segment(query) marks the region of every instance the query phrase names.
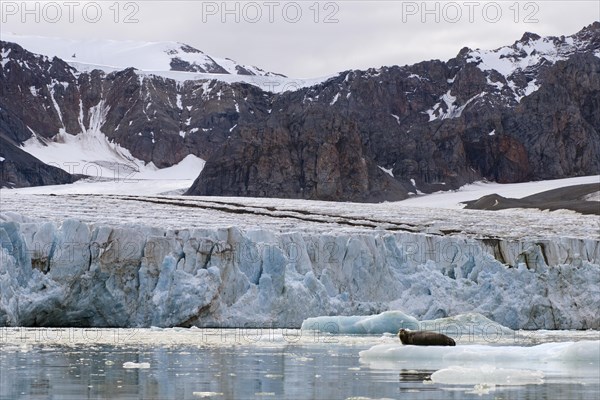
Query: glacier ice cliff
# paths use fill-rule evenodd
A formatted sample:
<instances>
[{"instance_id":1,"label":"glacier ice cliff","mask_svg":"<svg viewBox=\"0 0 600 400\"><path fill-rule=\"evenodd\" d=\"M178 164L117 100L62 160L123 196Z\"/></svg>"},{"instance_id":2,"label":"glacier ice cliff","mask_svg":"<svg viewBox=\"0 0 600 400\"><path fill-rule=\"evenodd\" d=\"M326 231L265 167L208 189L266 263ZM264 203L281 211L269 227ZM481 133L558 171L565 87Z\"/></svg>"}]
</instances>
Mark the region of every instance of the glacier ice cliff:
<instances>
[{"instance_id":1,"label":"glacier ice cliff","mask_svg":"<svg viewBox=\"0 0 600 400\"><path fill-rule=\"evenodd\" d=\"M431 320L463 313L478 313L511 329L600 329L600 245L597 239L553 237L541 239L488 239L449 235L374 230L351 232L309 233L252 228L193 228L176 230L145 225L89 223L67 218L59 222L30 218L14 213L1 213L0 218L0 326L83 326L106 327L191 326L214 327L298 327L309 317L335 315L370 315L390 310L399 310L422 320Z\"/></svg>"}]
</instances>

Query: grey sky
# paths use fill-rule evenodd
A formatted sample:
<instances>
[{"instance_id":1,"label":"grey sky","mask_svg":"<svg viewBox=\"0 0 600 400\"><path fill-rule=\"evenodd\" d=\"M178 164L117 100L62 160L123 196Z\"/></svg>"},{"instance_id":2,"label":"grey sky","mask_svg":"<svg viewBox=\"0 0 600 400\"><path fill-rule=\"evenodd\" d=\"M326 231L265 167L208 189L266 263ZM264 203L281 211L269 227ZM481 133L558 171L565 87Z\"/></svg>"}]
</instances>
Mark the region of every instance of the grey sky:
<instances>
[{"instance_id":1,"label":"grey sky","mask_svg":"<svg viewBox=\"0 0 600 400\"><path fill-rule=\"evenodd\" d=\"M115 6L115 1L88 2L71 0L48 2L29 2L25 11L21 1L1 0L1 30L19 34L83 38L156 41L168 40L185 42L213 56L231 58L243 64L250 64L293 77L318 77L349 69L363 69L385 65L404 65L434 58L445 60L455 56L463 46L491 49L514 42L526 31L547 35L569 35L600 18L600 1L478 1L432 2L412 1L284 1L258 0L253 2L217 1L122 1ZM126 17L137 22L125 23Z\"/></svg>"}]
</instances>

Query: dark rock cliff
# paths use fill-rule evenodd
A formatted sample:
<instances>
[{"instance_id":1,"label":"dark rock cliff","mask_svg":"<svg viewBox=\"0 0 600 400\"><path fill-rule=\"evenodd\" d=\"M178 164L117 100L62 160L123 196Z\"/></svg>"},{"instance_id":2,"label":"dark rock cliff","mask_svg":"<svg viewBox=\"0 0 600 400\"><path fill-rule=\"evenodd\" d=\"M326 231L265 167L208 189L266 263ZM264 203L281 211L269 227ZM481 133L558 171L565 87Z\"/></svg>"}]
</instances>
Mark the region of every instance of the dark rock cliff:
<instances>
[{"instance_id":1,"label":"dark rock cliff","mask_svg":"<svg viewBox=\"0 0 600 400\"><path fill-rule=\"evenodd\" d=\"M372 196L366 191L361 199L402 198L401 192L420 190L424 192L454 188L474 180L485 179L506 183L600 173L600 80L600 24L595 23L570 38L542 38L529 33L496 56L497 61L526 66L501 73L488 65L491 54L465 49L449 62L430 61L408 66L346 72L320 85L275 97L273 109L280 113L265 121L259 135L244 135L242 130L223 145L222 151L208 161L204 170L187 194L254 196L273 196L327 199L331 197L315 190L307 178L317 175L310 168L314 163L300 163L297 148L313 137L346 137L350 142L358 133L362 142L361 156L368 163L391 170L398 184L386 189L387 196ZM314 158L322 151L330 155L325 171L337 163L338 149L324 141L311 151ZM351 179L365 190L379 191L363 173ZM553 59L540 56L536 47L550 43L556 50ZM342 167L342 176L330 175L339 184L356 171ZM335 198L339 200L357 200L361 197L337 190ZM287 182L273 185L272 171L285 165L287 173L278 173L277 181ZM248 147L253 150L245 153L239 149ZM277 151L273 147L274 140L278 145ZM257 172L244 174L247 169Z\"/></svg>"},{"instance_id":2,"label":"dark rock cliff","mask_svg":"<svg viewBox=\"0 0 600 400\"><path fill-rule=\"evenodd\" d=\"M78 179L78 177L73 176L58 167L46 164L22 150L0 135L0 187L14 188L36 186L71 183Z\"/></svg>"},{"instance_id":3,"label":"dark rock cliff","mask_svg":"<svg viewBox=\"0 0 600 400\"><path fill-rule=\"evenodd\" d=\"M225 141L211 159L219 161L210 163L187 193L202 195L221 195L267 197L280 197L364 202L371 201L398 200L406 197L406 190L390 176L377 167L373 159L365 154L360 134L356 122L344 117L311 109L299 115L276 114L266 120L264 124L246 125Z\"/></svg>"}]
</instances>

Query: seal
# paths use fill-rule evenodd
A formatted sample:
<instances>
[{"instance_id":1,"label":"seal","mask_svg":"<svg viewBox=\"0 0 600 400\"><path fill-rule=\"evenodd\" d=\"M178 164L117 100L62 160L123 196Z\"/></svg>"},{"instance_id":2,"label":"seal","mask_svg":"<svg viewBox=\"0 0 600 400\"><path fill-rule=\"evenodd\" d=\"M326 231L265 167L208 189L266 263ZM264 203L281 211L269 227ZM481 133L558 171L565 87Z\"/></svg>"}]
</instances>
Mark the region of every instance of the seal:
<instances>
[{"instance_id":1,"label":"seal","mask_svg":"<svg viewBox=\"0 0 600 400\"><path fill-rule=\"evenodd\" d=\"M455 341L451 338L445 335L436 332L428 331L410 331L403 329L399 329L398 336L401 342L406 345L433 346L454 346L456 345Z\"/></svg>"}]
</instances>

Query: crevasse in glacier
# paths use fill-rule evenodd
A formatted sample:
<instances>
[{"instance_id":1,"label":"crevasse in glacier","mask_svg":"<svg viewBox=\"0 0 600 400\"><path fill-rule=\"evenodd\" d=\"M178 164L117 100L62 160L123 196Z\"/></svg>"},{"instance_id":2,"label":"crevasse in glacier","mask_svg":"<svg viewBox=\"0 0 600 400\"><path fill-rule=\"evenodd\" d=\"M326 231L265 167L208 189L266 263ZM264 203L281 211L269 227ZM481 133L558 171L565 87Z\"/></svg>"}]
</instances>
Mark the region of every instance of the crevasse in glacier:
<instances>
[{"instance_id":1,"label":"crevasse in glacier","mask_svg":"<svg viewBox=\"0 0 600 400\"><path fill-rule=\"evenodd\" d=\"M106 225L67 219L59 223L36 220L13 213L2 213L0 217L0 326L96 326L139 327L156 326L257 327L264 326L299 327L306 318L331 315L370 315L389 310L400 310L421 320L430 320L474 311L512 329L599 329L600 289L600 246L598 240L560 237L540 240L477 239L458 236L376 230L351 233L306 233L238 227L172 230L142 225Z\"/></svg>"}]
</instances>

